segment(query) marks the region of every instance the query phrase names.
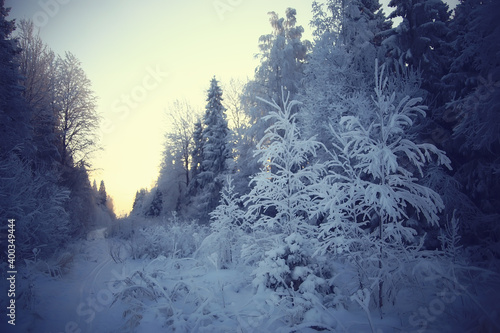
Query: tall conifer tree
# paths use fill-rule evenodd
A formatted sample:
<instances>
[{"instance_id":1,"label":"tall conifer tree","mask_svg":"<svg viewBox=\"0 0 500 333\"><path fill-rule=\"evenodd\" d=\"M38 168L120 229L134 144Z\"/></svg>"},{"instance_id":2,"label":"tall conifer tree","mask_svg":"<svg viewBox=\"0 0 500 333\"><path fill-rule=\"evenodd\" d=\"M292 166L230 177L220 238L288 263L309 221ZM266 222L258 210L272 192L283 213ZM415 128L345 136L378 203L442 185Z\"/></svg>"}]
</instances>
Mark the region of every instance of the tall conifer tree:
<instances>
[{"instance_id":1,"label":"tall conifer tree","mask_svg":"<svg viewBox=\"0 0 500 333\"><path fill-rule=\"evenodd\" d=\"M226 110L222 103L222 91L215 77L212 78L210 87L208 93L206 109L203 119L203 124L199 123L195 124L194 138L195 146L193 153L193 172L192 179L191 194L195 196L194 203L197 207L197 213L201 219L208 219L208 213L216 207L219 201L219 193L222 188L223 175L227 173L230 167L229 162L231 155L231 148L228 141L230 131L227 122L225 112Z\"/></svg>"}]
</instances>

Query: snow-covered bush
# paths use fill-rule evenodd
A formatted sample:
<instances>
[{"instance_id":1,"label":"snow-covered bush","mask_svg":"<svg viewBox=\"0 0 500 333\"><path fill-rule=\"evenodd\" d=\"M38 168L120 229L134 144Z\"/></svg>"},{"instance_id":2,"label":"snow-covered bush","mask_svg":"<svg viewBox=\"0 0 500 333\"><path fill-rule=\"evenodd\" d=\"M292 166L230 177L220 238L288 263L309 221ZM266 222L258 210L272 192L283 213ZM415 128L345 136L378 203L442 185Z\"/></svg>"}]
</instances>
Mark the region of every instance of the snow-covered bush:
<instances>
[{"instance_id":1,"label":"snow-covered bush","mask_svg":"<svg viewBox=\"0 0 500 333\"><path fill-rule=\"evenodd\" d=\"M45 247L44 257L56 251L59 247L67 242L70 236L75 230L75 225L71 223L68 214L64 208L69 198L69 191L55 184L55 180L48 174L31 170L29 165L14 153L0 156L0 217L4 222L8 219L15 219L16 239L16 250L20 257L29 257L33 248ZM5 223L3 228L7 229Z\"/></svg>"},{"instance_id":2,"label":"snow-covered bush","mask_svg":"<svg viewBox=\"0 0 500 333\"><path fill-rule=\"evenodd\" d=\"M251 303L250 294L238 294L239 286L249 283L247 276L242 272L227 270L214 270L205 265L201 261L193 259L176 259L160 256L140 269L132 272L120 283L125 286L115 296L114 304L119 303L125 306L123 314L126 321L119 331L140 331L197 332L235 332L240 327L255 329L255 325L246 323L257 313L251 308L247 308L245 304Z\"/></svg>"},{"instance_id":3,"label":"snow-covered bush","mask_svg":"<svg viewBox=\"0 0 500 333\"><path fill-rule=\"evenodd\" d=\"M217 267L224 269L229 267L233 261L233 257L238 257L239 253L235 253L237 240L242 233L240 232L244 221L244 213L240 206L241 201L238 197L238 194L234 192L233 180L229 175L220 194L220 202L213 212L210 213L211 221L211 229L215 239L218 244L218 249L217 253L218 261Z\"/></svg>"},{"instance_id":4,"label":"snow-covered bush","mask_svg":"<svg viewBox=\"0 0 500 333\"><path fill-rule=\"evenodd\" d=\"M322 293L327 292L326 282L323 278L319 277L318 266L311 254L315 244L310 239L307 244L306 241L299 233L293 233L278 244L275 244L273 248L265 252L263 260L259 262L258 266L252 273L254 277L253 284L259 294L259 292L269 293L271 297L283 308L283 319L291 326L301 323L306 312L322 303Z\"/></svg>"},{"instance_id":5,"label":"snow-covered bush","mask_svg":"<svg viewBox=\"0 0 500 333\"><path fill-rule=\"evenodd\" d=\"M264 260L260 262L258 268L254 271L255 277L253 284L257 287L263 287L278 291L283 292L289 289L298 290L301 284L310 272L310 270L307 266L309 260L303 248L304 238L298 234L294 233L285 238L283 244L277 244L273 249L266 251Z\"/></svg>"},{"instance_id":6,"label":"snow-covered bush","mask_svg":"<svg viewBox=\"0 0 500 333\"><path fill-rule=\"evenodd\" d=\"M168 299L168 297L161 285L152 277L140 271L137 271L123 281L119 281L125 285L116 295L114 303L119 300L128 304L128 306L123 315L125 322L119 330L133 332L134 330L140 323L146 310L154 310L157 318L162 313L168 313L171 311L171 307L168 302L164 302Z\"/></svg>"},{"instance_id":7,"label":"snow-covered bush","mask_svg":"<svg viewBox=\"0 0 500 333\"><path fill-rule=\"evenodd\" d=\"M153 259L161 255L173 258L183 258L192 256L200 246L203 240L208 235L208 227L201 226L194 222L188 222L179 220L175 213L171 218L167 219L163 218L151 219L135 217L131 217L129 222L122 222L124 229L132 228L123 235L128 241L128 245L130 254L134 259L145 258L145 257ZM126 234L130 235L128 238Z\"/></svg>"}]
</instances>

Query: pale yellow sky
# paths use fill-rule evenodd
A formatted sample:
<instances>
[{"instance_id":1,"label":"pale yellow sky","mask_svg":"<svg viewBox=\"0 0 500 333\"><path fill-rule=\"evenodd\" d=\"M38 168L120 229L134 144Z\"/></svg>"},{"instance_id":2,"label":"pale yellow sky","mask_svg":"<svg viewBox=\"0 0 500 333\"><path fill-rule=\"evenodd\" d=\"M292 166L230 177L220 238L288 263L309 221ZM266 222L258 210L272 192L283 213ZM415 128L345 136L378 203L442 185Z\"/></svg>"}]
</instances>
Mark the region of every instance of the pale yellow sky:
<instances>
[{"instance_id":1,"label":"pale yellow sky","mask_svg":"<svg viewBox=\"0 0 500 333\"><path fill-rule=\"evenodd\" d=\"M286 7L297 8L298 23L309 32L311 0L299 0L248 1L240 0L201 0L177 1L151 0L142 2L127 0L38 0L28 1L6 0L7 7L12 7L10 18L30 18L41 28L41 37L57 53L62 55L68 50L79 58L98 98L98 111L103 117L101 145L105 149L94 157L93 164L98 170L91 175L99 182L103 178L108 193L113 197L117 214L130 212L136 190L145 187L150 187L157 178L165 134L168 128L164 109L176 99L185 99L202 111L205 104L206 90L213 75L224 84L232 78L252 77L257 63L253 56L258 52L258 37L271 32L267 12L275 11L284 16Z\"/></svg>"}]
</instances>

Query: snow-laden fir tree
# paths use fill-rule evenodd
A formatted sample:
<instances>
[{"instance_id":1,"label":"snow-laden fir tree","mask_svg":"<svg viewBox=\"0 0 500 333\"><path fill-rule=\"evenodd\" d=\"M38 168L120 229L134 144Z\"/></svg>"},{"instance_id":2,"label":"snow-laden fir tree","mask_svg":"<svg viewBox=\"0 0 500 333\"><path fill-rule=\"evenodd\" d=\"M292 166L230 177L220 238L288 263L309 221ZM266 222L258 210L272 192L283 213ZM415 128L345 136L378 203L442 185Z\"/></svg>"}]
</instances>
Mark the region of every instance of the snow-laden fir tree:
<instances>
[{"instance_id":1,"label":"snow-laden fir tree","mask_svg":"<svg viewBox=\"0 0 500 333\"><path fill-rule=\"evenodd\" d=\"M11 8L5 8L3 0L0 3L0 154L5 154L10 151L15 147L19 148L31 135L29 126L29 122L31 115L31 109L27 105L21 96L23 88L18 84L21 78L16 57L21 50L19 48L15 39L11 38L11 34L15 29L15 21L6 19Z\"/></svg>"},{"instance_id":2,"label":"snow-laden fir tree","mask_svg":"<svg viewBox=\"0 0 500 333\"><path fill-rule=\"evenodd\" d=\"M138 191L136 191L136 193L132 207L132 211L131 214L137 213L138 214L142 214L142 211L141 211L143 208L145 198L147 194L147 193L146 189L143 188Z\"/></svg>"},{"instance_id":3,"label":"snow-laden fir tree","mask_svg":"<svg viewBox=\"0 0 500 333\"><path fill-rule=\"evenodd\" d=\"M195 151L193 151L193 167L194 167L192 179L194 193L196 197L193 200L200 218L207 219L207 214L217 206L219 199L219 193L222 188L223 179L223 175L229 171L231 155L232 156L230 143L228 142L230 135L225 113L225 108L222 103L222 91L215 77L211 80L210 87L208 91L206 110L203 119L203 124L200 138L199 127L195 128L194 137Z\"/></svg>"},{"instance_id":4,"label":"snow-laden fir tree","mask_svg":"<svg viewBox=\"0 0 500 333\"><path fill-rule=\"evenodd\" d=\"M449 69L449 38L450 34L449 23L451 11L449 11L448 5L441 0L391 0L388 5L395 8L388 18L401 18L402 22L397 26L387 31L389 37L382 43L388 48L390 57L385 58L410 66L423 72L423 88L431 93L432 99L436 98L443 87L440 79Z\"/></svg>"},{"instance_id":5,"label":"snow-laden fir tree","mask_svg":"<svg viewBox=\"0 0 500 333\"><path fill-rule=\"evenodd\" d=\"M206 108L206 112L203 118L203 129L202 133L203 143L203 150L202 154L203 158L201 165L202 170L199 176L202 180L203 185L210 183L220 174L228 170L228 160L231 155L228 140L229 131L225 113L225 108L222 103L222 91L217 81L214 76L209 89Z\"/></svg>"},{"instance_id":6,"label":"snow-laden fir tree","mask_svg":"<svg viewBox=\"0 0 500 333\"><path fill-rule=\"evenodd\" d=\"M158 188L157 187L154 191L154 195L148 210L145 213L146 216L155 217L159 217L163 210L163 195L162 191Z\"/></svg>"},{"instance_id":7,"label":"snow-laden fir tree","mask_svg":"<svg viewBox=\"0 0 500 333\"><path fill-rule=\"evenodd\" d=\"M500 161L500 27L497 14L500 10L500 2L492 0L486 1L470 0L461 2L456 9L454 19L451 26L455 39L453 46L456 56L452 62L450 71L443 79L451 88L449 92L451 99L442 117L452 129L452 137L448 148L460 164L454 177L463 185L469 196L482 211L489 214L500 214L500 202L498 194L500 187L500 179L499 175ZM457 207L460 216L461 207ZM496 217L492 220L497 221Z\"/></svg>"},{"instance_id":8,"label":"snow-laden fir tree","mask_svg":"<svg viewBox=\"0 0 500 333\"><path fill-rule=\"evenodd\" d=\"M104 180L101 180L98 192L98 204L103 205L105 205L107 200L107 196Z\"/></svg>"}]
</instances>

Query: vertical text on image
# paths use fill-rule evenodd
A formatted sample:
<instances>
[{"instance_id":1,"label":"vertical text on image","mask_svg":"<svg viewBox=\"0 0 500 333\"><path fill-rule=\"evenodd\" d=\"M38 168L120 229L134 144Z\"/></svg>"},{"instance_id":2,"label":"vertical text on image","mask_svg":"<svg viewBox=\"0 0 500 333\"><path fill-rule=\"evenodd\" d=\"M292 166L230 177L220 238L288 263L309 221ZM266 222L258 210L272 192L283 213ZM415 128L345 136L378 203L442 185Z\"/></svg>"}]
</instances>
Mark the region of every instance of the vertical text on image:
<instances>
[{"instance_id":1,"label":"vertical text on image","mask_svg":"<svg viewBox=\"0 0 500 333\"><path fill-rule=\"evenodd\" d=\"M17 275L16 266L16 257L15 234L15 219L8 219L8 239L7 243L8 263L8 275L7 279L9 287L7 295L9 300L7 309L8 324L15 325L16 315L16 298L16 273Z\"/></svg>"}]
</instances>

